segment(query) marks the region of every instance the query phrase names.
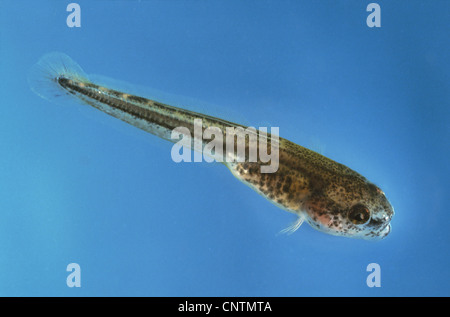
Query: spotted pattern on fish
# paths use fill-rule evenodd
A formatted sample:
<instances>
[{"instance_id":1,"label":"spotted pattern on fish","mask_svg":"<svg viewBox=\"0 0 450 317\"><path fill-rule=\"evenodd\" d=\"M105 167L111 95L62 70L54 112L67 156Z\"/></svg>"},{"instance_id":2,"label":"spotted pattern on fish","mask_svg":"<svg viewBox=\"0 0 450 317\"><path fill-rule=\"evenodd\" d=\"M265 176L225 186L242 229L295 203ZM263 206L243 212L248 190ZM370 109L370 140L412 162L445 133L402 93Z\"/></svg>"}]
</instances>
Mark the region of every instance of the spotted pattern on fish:
<instances>
[{"instance_id":1,"label":"spotted pattern on fish","mask_svg":"<svg viewBox=\"0 0 450 317\"><path fill-rule=\"evenodd\" d=\"M282 138L275 142L273 136L256 131L257 139L265 138L271 151L278 150L279 166L275 173L263 173L261 167L265 164L259 160L250 162L248 152L250 148L260 146L249 138L244 139L246 152L243 160L223 161L234 176L276 205L298 216L298 222L292 226L290 231L295 231L305 219L313 228L334 235L367 239L381 239L387 236L391 228L390 223L395 211L381 189L353 170L320 154ZM225 132L228 127L241 128L247 127L226 120L195 112L99 85L90 81L79 66L63 53L53 53L43 57L33 69L29 81L34 91L41 96L48 99L48 87L43 87L46 81L57 90L56 96L61 95L61 91L78 99L84 103L139 128L172 142L171 135L172 130L178 127L186 127L191 134L195 134L195 119L202 119L202 131L209 127L216 127ZM224 149L224 158L237 157L236 148Z\"/></svg>"}]
</instances>

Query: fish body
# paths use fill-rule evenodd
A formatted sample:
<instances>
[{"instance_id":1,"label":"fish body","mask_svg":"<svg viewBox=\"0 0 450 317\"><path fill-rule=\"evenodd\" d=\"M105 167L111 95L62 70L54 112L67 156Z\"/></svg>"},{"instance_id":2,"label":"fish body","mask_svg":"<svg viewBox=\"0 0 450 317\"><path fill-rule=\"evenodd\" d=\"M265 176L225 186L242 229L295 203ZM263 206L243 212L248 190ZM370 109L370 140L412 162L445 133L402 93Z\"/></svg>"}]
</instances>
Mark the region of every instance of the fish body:
<instances>
[{"instance_id":1,"label":"fish body","mask_svg":"<svg viewBox=\"0 0 450 317\"><path fill-rule=\"evenodd\" d=\"M244 139L245 154L242 158L234 146L221 148L221 160L228 168L234 176L279 207L297 215L299 219L285 232L294 232L304 220L317 230L334 235L372 240L385 238L389 233L391 228L390 224L394 211L382 190L355 171L320 154L282 138L256 130ZM45 56L35 65L30 73L29 80L32 89L44 98L51 99L61 93L75 97L84 103L130 124L162 138L173 142L173 131L182 126L189 134L194 136L191 141L191 148L195 148L195 143L201 144L201 150L207 145L207 139L196 137L196 120L201 120L200 128L202 132L211 127L216 128L223 132L225 139L230 128L247 129L248 127L225 120L112 89L91 82L81 68L66 55L61 53L52 53ZM278 166L276 172L264 173L261 169L268 164L260 159L250 161L248 155L251 148L260 149L262 139L266 141L272 152L277 151Z\"/></svg>"}]
</instances>

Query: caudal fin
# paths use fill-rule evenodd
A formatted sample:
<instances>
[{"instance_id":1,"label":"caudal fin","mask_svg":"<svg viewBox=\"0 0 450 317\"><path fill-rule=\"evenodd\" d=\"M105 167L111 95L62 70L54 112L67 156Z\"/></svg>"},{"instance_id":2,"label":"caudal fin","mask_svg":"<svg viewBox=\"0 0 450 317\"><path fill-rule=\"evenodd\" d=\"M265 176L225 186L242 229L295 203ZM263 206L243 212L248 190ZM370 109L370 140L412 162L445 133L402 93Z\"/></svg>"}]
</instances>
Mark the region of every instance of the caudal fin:
<instances>
[{"instance_id":1,"label":"caudal fin","mask_svg":"<svg viewBox=\"0 0 450 317\"><path fill-rule=\"evenodd\" d=\"M89 82L87 74L83 71L81 67L68 56L66 54L58 52L53 52L42 56L38 62L31 68L28 77L28 82L32 91L43 98L53 102L60 103L59 97L70 95L70 93L60 86L57 79L62 76L69 79L74 79L81 82Z\"/></svg>"}]
</instances>

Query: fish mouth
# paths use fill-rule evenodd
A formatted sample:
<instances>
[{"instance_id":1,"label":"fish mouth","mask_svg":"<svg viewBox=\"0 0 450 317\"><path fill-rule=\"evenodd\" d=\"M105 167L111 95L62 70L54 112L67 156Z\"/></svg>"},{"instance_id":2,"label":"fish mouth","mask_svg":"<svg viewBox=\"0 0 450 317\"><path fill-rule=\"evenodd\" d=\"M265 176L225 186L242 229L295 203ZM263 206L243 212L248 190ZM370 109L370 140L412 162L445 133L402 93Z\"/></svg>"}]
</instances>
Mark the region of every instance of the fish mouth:
<instances>
[{"instance_id":1,"label":"fish mouth","mask_svg":"<svg viewBox=\"0 0 450 317\"><path fill-rule=\"evenodd\" d=\"M390 223L386 223L386 224L382 229L377 232L376 233L372 238L370 238L368 239L379 240L384 239L391 231L391 225Z\"/></svg>"},{"instance_id":2,"label":"fish mouth","mask_svg":"<svg viewBox=\"0 0 450 317\"><path fill-rule=\"evenodd\" d=\"M392 207L390 205L390 209L389 212L384 215L383 219L385 223L385 225L379 231L379 235L380 239L382 239L386 237L391 231L391 221L393 217L394 213L394 211Z\"/></svg>"},{"instance_id":3,"label":"fish mouth","mask_svg":"<svg viewBox=\"0 0 450 317\"><path fill-rule=\"evenodd\" d=\"M394 213L393 208L389 206L390 208L386 211L380 214L377 214L377 217L371 219L367 226L369 227L372 232L372 238L369 239L379 240L383 239L387 236L388 236L391 231L392 227L391 226L391 221L393 217Z\"/></svg>"},{"instance_id":4,"label":"fish mouth","mask_svg":"<svg viewBox=\"0 0 450 317\"><path fill-rule=\"evenodd\" d=\"M384 238L390 233L391 229L391 225L389 222L379 233L379 235L381 239Z\"/></svg>"}]
</instances>

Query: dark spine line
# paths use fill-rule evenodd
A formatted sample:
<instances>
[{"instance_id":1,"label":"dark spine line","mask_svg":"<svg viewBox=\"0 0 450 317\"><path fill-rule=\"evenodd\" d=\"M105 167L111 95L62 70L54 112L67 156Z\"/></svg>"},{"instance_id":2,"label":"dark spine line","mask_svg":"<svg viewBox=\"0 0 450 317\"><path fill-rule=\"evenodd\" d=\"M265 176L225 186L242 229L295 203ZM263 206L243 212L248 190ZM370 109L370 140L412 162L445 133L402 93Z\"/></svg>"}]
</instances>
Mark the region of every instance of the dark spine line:
<instances>
[{"instance_id":1,"label":"dark spine line","mask_svg":"<svg viewBox=\"0 0 450 317\"><path fill-rule=\"evenodd\" d=\"M171 109L172 107L161 104L148 99L131 95L128 97L129 101L127 101L120 99L123 94L113 90L107 90L107 94L100 93L99 86L91 83L85 84L85 88L65 78L59 78L58 81L61 86L70 92L73 91L87 97L131 115L137 119L144 120L148 122L162 127L166 129L171 130L179 126L184 126L193 132L194 128L193 123L184 122L169 115L163 115L157 112L159 108L169 112L174 112L175 110ZM147 105L146 108L136 105L137 102Z\"/></svg>"}]
</instances>

